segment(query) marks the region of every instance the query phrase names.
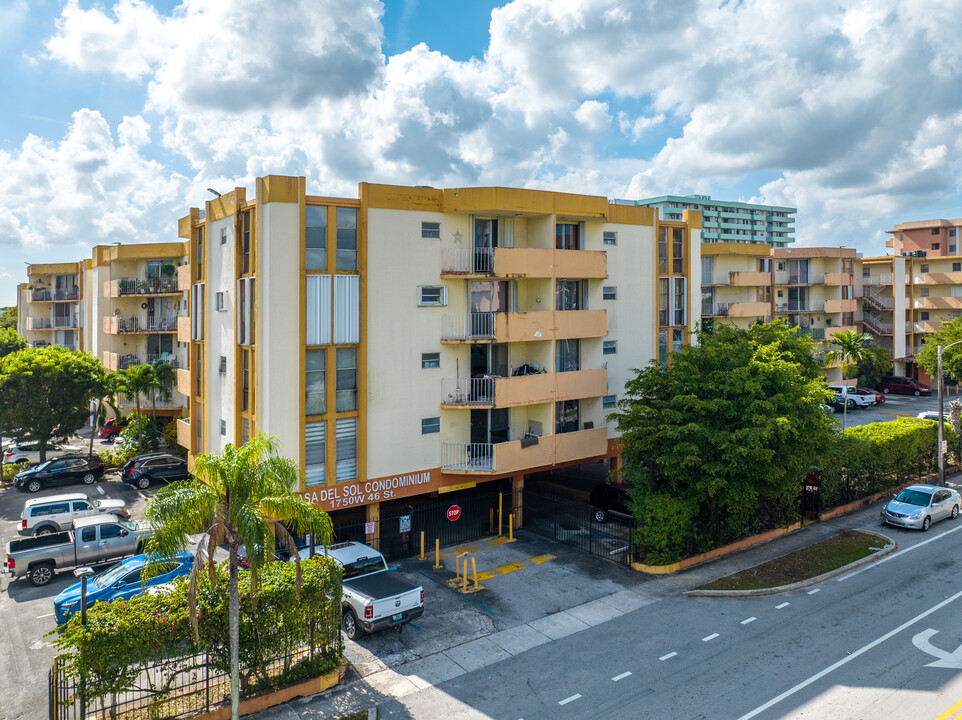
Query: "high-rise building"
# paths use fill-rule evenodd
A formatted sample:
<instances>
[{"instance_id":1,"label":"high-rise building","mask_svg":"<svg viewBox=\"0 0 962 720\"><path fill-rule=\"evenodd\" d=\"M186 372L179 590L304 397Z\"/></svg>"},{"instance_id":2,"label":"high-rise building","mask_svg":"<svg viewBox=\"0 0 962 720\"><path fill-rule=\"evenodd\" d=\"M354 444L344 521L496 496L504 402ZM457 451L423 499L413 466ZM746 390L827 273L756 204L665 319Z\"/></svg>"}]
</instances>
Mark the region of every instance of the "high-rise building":
<instances>
[{"instance_id":1,"label":"high-rise building","mask_svg":"<svg viewBox=\"0 0 962 720\"><path fill-rule=\"evenodd\" d=\"M701 212L702 216L702 243L761 243L776 248L785 247L794 242L794 220L796 208L716 200L706 195L690 195L684 196L667 195L634 201L621 201L658 209L664 221L680 221L685 210Z\"/></svg>"}]
</instances>

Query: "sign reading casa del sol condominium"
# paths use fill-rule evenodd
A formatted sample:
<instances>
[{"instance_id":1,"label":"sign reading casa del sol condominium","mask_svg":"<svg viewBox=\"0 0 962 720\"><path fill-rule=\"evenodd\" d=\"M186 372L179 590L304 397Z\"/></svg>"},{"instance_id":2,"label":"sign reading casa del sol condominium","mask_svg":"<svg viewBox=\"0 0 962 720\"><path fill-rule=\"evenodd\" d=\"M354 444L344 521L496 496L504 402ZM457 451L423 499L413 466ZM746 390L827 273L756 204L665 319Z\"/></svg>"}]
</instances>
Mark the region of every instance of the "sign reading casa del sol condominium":
<instances>
[{"instance_id":1,"label":"sign reading casa del sol condominium","mask_svg":"<svg viewBox=\"0 0 962 720\"><path fill-rule=\"evenodd\" d=\"M343 509L438 491L452 480L463 480L463 477L451 478L443 478L439 468L433 470L361 481L348 482L308 489L300 494L303 498L327 511Z\"/></svg>"}]
</instances>

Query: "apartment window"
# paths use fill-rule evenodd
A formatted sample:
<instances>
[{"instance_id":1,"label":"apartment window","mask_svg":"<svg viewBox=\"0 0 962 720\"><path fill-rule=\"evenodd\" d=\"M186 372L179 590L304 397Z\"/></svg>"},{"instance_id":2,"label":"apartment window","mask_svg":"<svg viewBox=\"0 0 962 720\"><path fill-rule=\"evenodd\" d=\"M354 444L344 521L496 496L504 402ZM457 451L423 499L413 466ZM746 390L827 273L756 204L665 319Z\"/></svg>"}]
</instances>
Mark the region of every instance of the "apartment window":
<instances>
[{"instance_id":1,"label":"apartment window","mask_svg":"<svg viewBox=\"0 0 962 720\"><path fill-rule=\"evenodd\" d=\"M242 407L242 412L250 412L250 352L247 348L241 350L242 370L241 385Z\"/></svg>"},{"instance_id":2,"label":"apartment window","mask_svg":"<svg viewBox=\"0 0 962 720\"><path fill-rule=\"evenodd\" d=\"M586 296L586 285L583 281L577 280L558 280L556 287L556 310L561 311L580 310L587 309Z\"/></svg>"},{"instance_id":3,"label":"apartment window","mask_svg":"<svg viewBox=\"0 0 962 720\"><path fill-rule=\"evenodd\" d=\"M353 208L336 208L336 270L341 271L357 271L357 210Z\"/></svg>"},{"instance_id":4,"label":"apartment window","mask_svg":"<svg viewBox=\"0 0 962 720\"><path fill-rule=\"evenodd\" d=\"M617 295L617 291L615 286L604 286L603 289L603 300L616 300Z\"/></svg>"},{"instance_id":5,"label":"apartment window","mask_svg":"<svg viewBox=\"0 0 962 720\"><path fill-rule=\"evenodd\" d=\"M929 265L927 264L921 264L920 267L920 272L924 274L929 272Z\"/></svg>"},{"instance_id":6,"label":"apartment window","mask_svg":"<svg viewBox=\"0 0 962 720\"><path fill-rule=\"evenodd\" d=\"M429 239L440 239L440 222L421 222L421 237Z\"/></svg>"},{"instance_id":7,"label":"apartment window","mask_svg":"<svg viewBox=\"0 0 962 720\"><path fill-rule=\"evenodd\" d=\"M326 407L326 350L307 350L305 366L305 387L306 391L305 406L305 415L319 415L325 413Z\"/></svg>"},{"instance_id":8,"label":"apartment window","mask_svg":"<svg viewBox=\"0 0 962 720\"><path fill-rule=\"evenodd\" d=\"M436 353L423 353L421 356L421 365L422 369L436 369L440 368L440 353L434 352Z\"/></svg>"},{"instance_id":9,"label":"apartment window","mask_svg":"<svg viewBox=\"0 0 962 720\"><path fill-rule=\"evenodd\" d=\"M920 314L920 320L924 321L928 321L929 319L929 312L927 311L921 311Z\"/></svg>"},{"instance_id":10,"label":"apartment window","mask_svg":"<svg viewBox=\"0 0 962 720\"><path fill-rule=\"evenodd\" d=\"M357 410L357 348L337 348L336 353L336 412L347 412Z\"/></svg>"},{"instance_id":11,"label":"apartment window","mask_svg":"<svg viewBox=\"0 0 962 720\"><path fill-rule=\"evenodd\" d=\"M871 268L867 266L864 266L862 272L862 277L865 278L870 278L871 276Z\"/></svg>"},{"instance_id":12,"label":"apartment window","mask_svg":"<svg viewBox=\"0 0 962 720\"><path fill-rule=\"evenodd\" d=\"M669 278L658 278L658 322L660 326L664 326L668 325L668 311L669 289Z\"/></svg>"},{"instance_id":13,"label":"apartment window","mask_svg":"<svg viewBox=\"0 0 962 720\"><path fill-rule=\"evenodd\" d=\"M850 300L854 298L854 287L850 285L842 286L842 299L846 300Z\"/></svg>"},{"instance_id":14,"label":"apartment window","mask_svg":"<svg viewBox=\"0 0 962 720\"><path fill-rule=\"evenodd\" d=\"M660 228L658 246L658 273L663 275L668 273L668 239L667 228Z\"/></svg>"},{"instance_id":15,"label":"apartment window","mask_svg":"<svg viewBox=\"0 0 962 720\"><path fill-rule=\"evenodd\" d=\"M957 230L955 229L950 229L948 232L948 236L951 237L956 237L957 235Z\"/></svg>"},{"instance_id":16,"label":"apartment window","mask_svg":"<svg viewBox=\"0 0 962 720\"><path fill-rule=\"evenodd\" d=\"M307 423L305 427L305 485L317 485L325 483L326 439L326 423L322 421L313 423Z\"/></svg>"},{"instance_id":17,"label":"apartment window","mask_svg":"<svg viewBox=\"0 0 962 720\"><path fill-rule=\"evenodd\" d=\"M780 271L784 271L785 269L785 263L783 262L780 262L776 263L776 270Z\"/></svg>"},{"instance_id":18,"label":"apartment window","mask_svg":"<svg viewBox=\"0 0 962 720\"><path fill-rule=\"evenodd\" d=\"M581 250L581 229L579 224L575 223L560 223L556 225L556 249L569 250Z\"/></svg>"},{"instance_id":19,"label":"apartment window","mask_svg":"<svg viewBox=\"0 0 962 720\"><path fill-rule=\"evenodd\" d=\"M226 311L226 305L225 292L221 291L216 293L215 298L215 309L218 311Z\"/></svg>"},{"instance_id":20,"label":"apartment window","mask_svg":"<svg viewBox=\"0 0 962 720\"><path fill-rule=\"evenodd\" d=\"M602 397L602 405L603 409L608 410L616 409L617 405L617 395L606 395Z\"/></svg>"},{"instance_id":21,"label":"apartment window","mask_svg":"<svg viewBox=\"0 0 962 720\"><path fill-rule=\"evenodd\" d=\"M236 325L237 343L246 346L252 346L255 342L255 331L254 322L255 316L254 309L255 277L237 279L237 302Z\"/></svg>"},{"instance_id":22,"label":"apartment window","mask_svg":"<svg viewBox=\"0 0 962 720\"><path fill-rule=\"evenodd\" d=\"M221 230L220 239L220 245L227 245L228 235L227 227L223 227Z\"/></svg>"},{"instance_id":23,"label":"apartment window","mask_svg":"<svg viewBox=\"0 0 962 720\"><path fill-rule=\"evenodd\" d=\"M246 444L250 439L250 420L246 417L241 420L242 433L241 438L242 444Z\"/></svg>"},{"instance_id":24,"label":"apartment window","mask_svg":"<svg viewBox=\"0 0 962 720\"><path fill-rule=\"evenodd\" d=\"M936 228L934 228L930 230L932 236L933 235L939 235L940 233L940 229Z\"/></svg>"},{"instance_id":25,"label":"apartment window","mask_svg":"<svg viewBox=\"0 0 962 720\"><path fill-rule=\"evenodd\" d=\"M357 478L357 451L356 418L338 419L335 424L336 436L336 462L335 475L337 482Z\"/></svg>"},{"instance_id":26,"label":"apartment window","mask_svg":"<svg viewBox=\"0 0 962 720\"><path fill-rule=\"evenodd\" d=\"M948 249L948 252L953 253L955 253L957 248L957 246L955 245L950 245Z\"/></svg>"},{"instance_id":27,"label":"apartment window","mask_svg":"<svg viewBox=\"0 0 962 720\"><path fill-rule=\"evenodd\" d=\"M919 291L920 297L929 297L929 288L925 287L921 287Z\"/></svg>"},{"instance_id":28,"label":"apartment window","mask_svg":"<svg viewBox=\"0 0 962 720\"><path fill-rule=\"evenodd\" d=\"M672 230L672 272L677 275L684 273L684 228L674 227Z\"/></svg>"},{"instance_id":29,"label":"apartment window","mask_svg":"<svg viewBox=\"0 0 962 720\"><path fill-rule=\"evenodd\" d=\"M251 211L241 213L240 220L241 245L240 249L241 253L241 274L247 274L251 272Z\"/></svg>"},{"instance_id":30,"label":"apartment window","mask_svg":"<svg viewBox=\"0 0 962 720\"><path fill-rule=\"evenodd\" d=\"M305 206L305 269L309 271L314 270L326 270L327 251L326 246L327 220L327 206Z\"/></svg>"},{"instance_id":31,"label":"apartment window","mask_svg":"<svg viewBox=\"0 0 962 720\"><path fill-rule=\"evenodd\" d=\"M680 329L675 329L671 332L673 333L672 342L673 346L672 348L674 352L681 352L684 342L684 331Z\"/></svg>"},{"instance_id":32,"label":"apartment window","mask_svg":"<svg viewBox=\"0 0 962 720\"><path fill-rule=\"evenodd\" d=\"M571 372L580 370L580 341L577 339L556 340L556 372Z\"/></svg>"},{"instance_id":33,"label":"apartment window","mask_svg":"<svg viewBox=\"0 0 962 720\"><path fill-rule=\"evenodd\" d=\"M673 287L672 320L672 325L684 325L686 322L686 279L682 277L673 277L670 282Z\"/></svg>"},{"instance_id":34,"label":"apartment window","mask_svg":"<svg viewBox=\"0 0 962 720\"><path fill-rule=\"evenodd\" d=\"M421 431L422 435L438 433L440 432L440 417L434 417L430 418L422 418L421 423Z\"/></svg>"},{"instance_id":35,"label":"apartment window","mask_svg":"<svg viewBox=\"0 0 962 720\"><path fill-rule=\"evenodd\" d=\"M220 422L220 432L221 436L226 436L227 434L227 425L226 420L221 419Z\"/></svg>"},{"instance_id":36,"label":"apartment window","mask_svg":"<svg viewBox=\"0 0 962 720\"><path fill-rule=\"evenodd\" d=\"M195 346L196 348L196 355L194 368L195 380L195 395L200 396L202 395L203 385L203 347L199 344Z\"/></svg>"},{"instance_id":37,"label":"apartment window","mask_svg":"<svg viewBox=\"0 0 962 720\"><path fill-rule=\"evenodd\" d=\"M203 431L202 410L203 406L201 401L195 402L194 414L191 420L194 426L194 450L200 454L203 450L203 446L202 442L203 438Z\"/></svg>"},{"instance_id":38,"label":"apartment window","mask_svg":"<svg viewBox=\"0 0 962 720\"><path fill-rule=\"evenodd\" d=\"M219 372L222 374L226 374L227 370L227 360L226 356L219 356Z\"/></svg>"},{"instance_id":39,"label":"apartment window","mask_svg":"<svg viewBox=\"0 0 962 720\"><path fill-rule=\"evenodd\" d=\"M556 434L572 432L579 430L579 400L570 400L556 403Z\"/></svg>"},{"instance_id":40,"label":"apartment window","mask_svg":"<svg viewBox=\"0 0 962 720\"><path fill-rule=\"evenodd\" d=\"M617 353L617 341L603 341L603 355L612 355Z\"/></svg>"},{"instance_id":41,"label":"apartment window","mask_svg":"<svg viewBox=\"0 0 962 720\"><path fill-rule=\"evenodd\" d=\"M952 271L954 272L958 272L962 271L962 263L953 263L952 266Z\"/></svg>"},{"instance_id":42,"label":"apartment window","mask_svg":"<svg viewBox=\"0 0 962 720\"><path fill-rule=\"evenodd\" d=\"M617 231L603 231L603 245L609 246L613 246L617 245Z\"/></svg>"},{"instance_id":43,"label":"apartment window","mask_svg":"<svg viewBox=\"0 0 962 720\"><path fill-rule=\"evenodd\" d=\"M198 279L202 277L203 258L204 252L203 248L204 228L201 227L196 229L196 255L197 275Z\"/></svg>"},{"instance_id":44,"label":"apartment window","mask_svg":"<svg viewBox=\"0 0 962 720\"><path fill-rule=\"evenodd\" d=\"M444 286L418 286L418 306L443 306L447 305L447 288Z\"/></svg>"},{"instance_id":45,"label":"apartment window","mask_svg":"<svg viewBox=\"0 0 962 720\"><path fill-rule=\"evenodd\" d=\"M194 341L203 341L204 337L203 328L203 318L204 312L203 303L205 283L195 283L191 289L191 339Z\"/></svg>"}]
</instances>

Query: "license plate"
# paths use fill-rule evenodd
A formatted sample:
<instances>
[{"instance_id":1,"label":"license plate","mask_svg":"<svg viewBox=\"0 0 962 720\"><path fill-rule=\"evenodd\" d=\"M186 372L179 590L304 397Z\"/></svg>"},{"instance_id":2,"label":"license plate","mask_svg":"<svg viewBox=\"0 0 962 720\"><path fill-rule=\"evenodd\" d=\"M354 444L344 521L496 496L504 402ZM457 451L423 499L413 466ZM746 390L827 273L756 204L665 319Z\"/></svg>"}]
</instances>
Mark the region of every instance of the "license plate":
<instances>
[{"instance_id":1,"label":"license plate","mask_svg":"<svg viewBox=\"0 0 962 720\"><path fill-rule=\"evenodd\" d=\"M403 613L397 613L399 614L394 614L392 617L392 621L398 621L402 619L403 615Z\"/></svg>"}]
</instances>

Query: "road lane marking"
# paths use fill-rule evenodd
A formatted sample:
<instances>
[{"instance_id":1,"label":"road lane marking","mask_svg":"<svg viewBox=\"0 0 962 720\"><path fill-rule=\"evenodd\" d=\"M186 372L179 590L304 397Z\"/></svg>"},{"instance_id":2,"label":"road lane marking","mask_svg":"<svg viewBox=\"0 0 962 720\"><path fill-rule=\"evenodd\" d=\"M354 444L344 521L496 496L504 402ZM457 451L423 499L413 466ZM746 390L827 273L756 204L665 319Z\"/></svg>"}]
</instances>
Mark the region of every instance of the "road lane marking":
<instances>
[{"instance_id":1,"label":"road lane marking","mask_svg":"<svg viewBox=\"0 0 962 720\"><path fill-rule=\"evenodd\" d=\"M50 613L42 615L36 617L36 619L42 619L54 616L56 614L54 613Z\"/></svg>"},{"instance_id":2,"label":"road lane marking","mask_svg":"<svg viewBox=\"0 0 962 720\"><path fill-rule=\"evenodd\" d=\"M558 702L559 705L565 705L581 698L581 694L576 694L565 699Z\"/></svg>"},{"instance_id":3,"label":"road lane marking","mask_svg":"<svg viewBox=\"0 0 962 720\"><path fill-rule=\"evenodd\" d=\"M746 625L756 620L757 618L753 616L741 621L741 625Z\"/></svg>"},{"instance_id":4,"label":"road lane marking","mask_svg":"<svg viewBox=\"0 0 962 720\"><path fill-rule=\"evenodd\" d=\"M936 720L948 720L951 718L962 709L962 700L961 700L946 711L934 719Z\"/></svg>"},{"instance_id":5,"label":"road lane marking","mask_svg":"<svg viewBox=\"0 0 962 720\"><path fill-rule=\"evenodd\" d=\"M106 494L105 493L105 492L102 487L103 486L98 485L97 488L98 492L102 495Z\"/></svg>"},{"instance_id":6,"label":"road lane marking","mask_svg":"<svg viewBox=\"0 0 962 720\"><path fill-rule=\"evenodd\" d=\"M806 594L811 595L818 593L820 590L820 588L816 588L812 590L811 590Z\"/></svg>"},{"instance_id":7,"label":"road lane marking","mask_svg":"<svg viewBox=\"0 0 962 720\"><path fill-rule=\"evenodd\" d=\"M892 553L877 561L862 567L836 579L837 582L842 582L867 570L878 566L890 560L942 538L952 533L962 530L962 524L958 526L910 547Z\"/></svg>"},{"instance_id":8,"label":"road lane marking","mask_svg":"<svg viewBox=\"0 0 962 720\"><path fill-rule=\"evenodd\" d=\"M719 633L714 633L702 639L703 642L707 642L719 637Z\"/></svg>"},{"instance_id":9,"label":"road lane marking","mask_svg":"<svg viewBox=\"0 0 962 720\"><path fill-rule=\"evenodd\" d=\"M787 606L791 604L790 603L786 601L776 606L776 609L782 609Z\"/></svg>"},{"instance_id":10,"label":"road lane marking","mask_svg":"<svg viewBox=\"0 0 962 720\"><path fill-rule=\"evenodd\" d=\"M739 718L737 720L749 720L794 694L812 684L887 640L962 597L961 590L922 613L907 621L901 625L876 639L812 676Z\"/></svg>"},{"instance_id":11,"label":"road lane marking","mask_svg":"<svg viewBox=\"0 0 962 720\"><path fill-rule=\"evenodd\" d=\"M497 567L476 574L479 583L489 579L505 575L526 568L539 565L552 560L556 559L556 555L547 554L529 558Z\"/></svg>"},{"instance_id":12,"label":"road lane marking","mask_svg":"<svg viewBox=\"0 0 962 720\"><path fill-rule=\"evenodd\" d=\"M671 652L671 653L664 655L659 658L660 661L664 661L673 657L677 656L678 652Z\"/></svg>"},{"instance_id":13,"label":"road lane marking","mask_svg":"<svg viewBox=\"0 0 962 720\"><path fill-rule=\"evenodd\" d=\"M613 682L617 682L628 677L632 675L631 671L626 671L616 676L611 678Z\"/></svg>"}]
</instances>

